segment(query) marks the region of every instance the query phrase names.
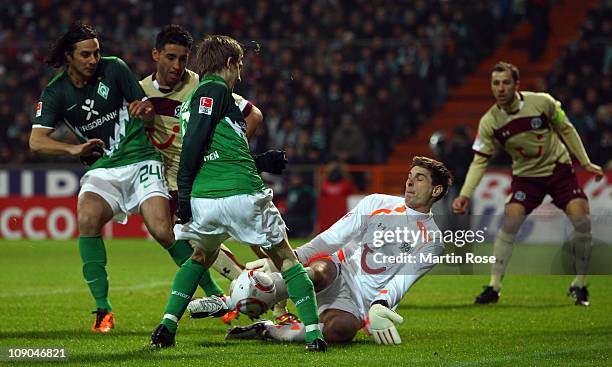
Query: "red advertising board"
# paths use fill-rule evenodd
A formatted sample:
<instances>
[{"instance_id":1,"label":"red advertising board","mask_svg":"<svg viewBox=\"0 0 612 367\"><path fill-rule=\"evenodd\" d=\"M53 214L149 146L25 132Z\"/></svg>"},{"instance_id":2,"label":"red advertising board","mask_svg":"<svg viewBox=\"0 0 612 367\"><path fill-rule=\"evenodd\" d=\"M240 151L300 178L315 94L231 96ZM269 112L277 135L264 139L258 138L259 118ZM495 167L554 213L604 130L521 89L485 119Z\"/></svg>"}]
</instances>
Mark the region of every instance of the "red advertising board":
<instances>
[{"instance_id":1,"label":"red advertising board","mask_svg":"<svg viewBox=\"0 0 612 367\"><path fill-rule=\"evenodd\" d=\"M78 234L78 225L76 213L77 197L56 198L40 197L9 197L0 199L0 238L9 239L63 239L76 238ZM121 237L144 237L148 235L140 216L135 215L130 217L129 222L125 225L112 222L106 225L103 231L104 238Z\"/></svg>"},{"instance_id":2,"label":"red advertising board","mask_svg":"<svg viewBox=\"0 0 612 367\"><path fill-rule=\"evenodd\" d=\"M37 195L36 185L26 185L22 183L35 180L21 180L22 184L10 186L21 190L21 195L6 191L4 195L0 195L0 238L9 239L63 239L76 238L78 234L78 225L76 213L78 179L66 180L71 177L69 173L60 174L49 171L44 178L45 185L39 185L48 195ZM511 174L509 170L488 170L474 195L472 203L473 214L481 217L486 214L501 214L511 181ZM604 180L596 182L591 174L582 171L577 174L581 185L590 202L592 216L610 216L612 208L612 172L607 172ZM147 237L148 233L139 215L130 216L129 222L125 225L112 222L106 225L103 231L104 238L121 237ZM320 221L322 213L328 215L328 226L347 211L347 206L352 207L345 196L341 201L323 200L319 211ZM534 213L538 214L551 213L545 215L564 217L562 212L554 208L550 202L550 198L546 198L544 203ZM71 181L71 185L49 184L56 181L49 179L58 176L64 181ZM554 235L543 229L534 232L550 238ZM59 193L68 193L68 187L72 193L65 196L54 196ZM594 236L607 237L608 232L602 234L594 233ZM23 192L32 192L35 196L24 196ZM490 230L494 232L497 227L491 226Z\"/></svg>"}]
</instances>

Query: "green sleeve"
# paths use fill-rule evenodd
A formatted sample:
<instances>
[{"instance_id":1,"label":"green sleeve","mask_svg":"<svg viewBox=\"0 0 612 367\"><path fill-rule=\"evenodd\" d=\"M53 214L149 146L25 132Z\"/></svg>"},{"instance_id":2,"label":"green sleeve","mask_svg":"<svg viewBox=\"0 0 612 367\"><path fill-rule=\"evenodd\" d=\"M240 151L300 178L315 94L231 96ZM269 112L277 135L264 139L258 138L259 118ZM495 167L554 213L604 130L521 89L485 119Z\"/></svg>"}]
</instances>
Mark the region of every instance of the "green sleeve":
<instances>
[{"instance_id":1,"label":"green sleeve","mask_svg":"<svg viewBox=\"0 0 612 367\"><path fill-rule=\"evenodd\" d=\"M60 114L62 102L61 98L53 88L47 87L44 90L39 101L36 106L36 110L33 127L43 127L54 128L56 124L61 118Z\"/></svg>"},{"instance_id":2,"label":"green sleeve","mask_svg":"<svg viewBox=\"0 0 612 367\"><path fill-rule=\"evenodd\" d=\"M128 103L145 98L145 94L140 84L128 66L124 61L119 58L113 58L113 69L118 80L117 81L123 96Z\"/></svg>"},{"instance_id":3,"label":"green sleeve","mask_svg":"<svg viewBox=\"0 0 612 367\"><path fill-rule=\"evenodd\" d=\"M190 101L190 113L188 121L183 137L183 142L177 179L179 200L187 200L190 198L194 180L202 165L203 159L206 154L213 137L214 130L217 124L229 111L229 103L233 101L227 87L220 83L212 82L201 86L194 94Z\"/></svg>"}]
</instances>

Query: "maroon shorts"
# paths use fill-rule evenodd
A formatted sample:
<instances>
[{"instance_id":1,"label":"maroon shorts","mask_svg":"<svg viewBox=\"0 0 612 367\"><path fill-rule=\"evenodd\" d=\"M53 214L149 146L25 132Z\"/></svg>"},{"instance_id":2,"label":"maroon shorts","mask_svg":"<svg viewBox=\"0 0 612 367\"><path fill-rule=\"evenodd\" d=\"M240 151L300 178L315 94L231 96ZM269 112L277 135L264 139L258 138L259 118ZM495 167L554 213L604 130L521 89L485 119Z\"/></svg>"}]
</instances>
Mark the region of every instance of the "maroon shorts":
<instances>
[{"instance_id":1,"label":"maroon shorts","mask_svg":"<svg viewBox=\"0 0 612 367\"><path fill-rule=\"evenodd\" d=\"M170 196L169 204L170 206L170 212L173 217L176 213L178 209L178 191L171 191L169 192Z\"/></svg>"},{"instance_id":2,"label":"maroon shorts","mask_svg":"<svg viewBox=\"0 0 612 367\"><path fill-rule=\"evenodd\" d=\"M541 204L546 194L551 196L555 205L562 210L564 210L568 202L574 199L579 198L588 199L579 185L573 167L569 164L556 163L552 175L543 177L525 177L513 176L511 186L511 198L508 203L518 203L524 206L528 214Z\"/></svg>"}]
</instances>

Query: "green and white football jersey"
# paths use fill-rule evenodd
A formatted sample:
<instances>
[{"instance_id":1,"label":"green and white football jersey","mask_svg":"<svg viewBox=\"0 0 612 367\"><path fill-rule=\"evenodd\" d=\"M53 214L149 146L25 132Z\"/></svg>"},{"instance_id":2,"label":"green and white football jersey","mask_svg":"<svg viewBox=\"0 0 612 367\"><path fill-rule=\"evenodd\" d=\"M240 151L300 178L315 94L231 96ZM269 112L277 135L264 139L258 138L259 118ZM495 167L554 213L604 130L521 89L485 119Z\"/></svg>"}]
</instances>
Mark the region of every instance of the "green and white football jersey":
<instances>
[{"instance_id":1,"label":"green and white football jersey","mask_svg":"<svg viewBox=\"0 0 612 367\"><path fill-rule=\"evenodd\" d=\"M76 135L83 142L95 137L105 142L104 155L88 169L118 167L146 160L161 160L160 156L148 139L140 119L130 118L127 105L132 101L144 99L145 95L138 82L126 64L118 57L102 57L96 72L84 88L77 88L64 71L54 77L45 88L37 105L33 128L54 128L58 122L63 121Z\"/></svg>"},{"instance_id":2,"label":"green and white football jersey","mask_svg":"<svg viewBox=\"0 0 612 367\"><path fill-rule=\"evenodd\" d=\"M250 194L264 190L264 184L257 171L253 157L250 152L246 135L246 123L240 110L237 106L227 85L221 77L213 75L205 78L181 106L180 117L183 140L178 176L179 199L187 201L189 197L206 198L218 198L244 194Z\"/></svg>"}]
</instances>

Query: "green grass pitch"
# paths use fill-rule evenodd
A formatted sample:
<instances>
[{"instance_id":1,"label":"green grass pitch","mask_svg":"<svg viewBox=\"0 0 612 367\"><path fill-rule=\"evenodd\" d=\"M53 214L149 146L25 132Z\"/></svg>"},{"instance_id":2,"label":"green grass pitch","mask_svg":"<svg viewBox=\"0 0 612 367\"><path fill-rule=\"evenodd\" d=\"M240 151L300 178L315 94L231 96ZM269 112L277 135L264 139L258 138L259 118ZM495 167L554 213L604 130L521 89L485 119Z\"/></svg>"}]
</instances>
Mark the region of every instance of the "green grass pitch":
<instances>
[{"instance_id":1,"label":"green grass pitch","mask_svg":"<svg viewBox=\"0 0 612 367\"><path fill-rule=\"evenodd\" d=\"M488 281L488 276L429 275L420 280L405 297L398 311L406 319L399 329L404 344L398 346L378 346L361 331L350 346L331 346L326 354L306 354L301 344L287 344L250 341L224 341L227 327L218 320L192 320L186 317L181 321L175 348L159 351L148 350L149 336L161 317L176 268L164 250L152 241L107 240L111 299L116 316L116 330L109 335L91 334L93 302L81 275L81 265L76 241L0 241L0 349L8 347L66 347L69 358L57 365L135 366L202 365L235 366L339 366L344 365L409 366L523 366L612 365L612 276L590 276L591 308L575 307L565 293L571 276L507 276L500 304L474 307L473 298ZM245 246L230 245L242 261L253 257ZM221 285L227 290L228 282L215 274ZM15 365L41 365L35 361L24 361ZM249 320L244 316L235 324L246 324ZM5 358L0 364L9 364Z\"/></svg>"}]
</instances>

